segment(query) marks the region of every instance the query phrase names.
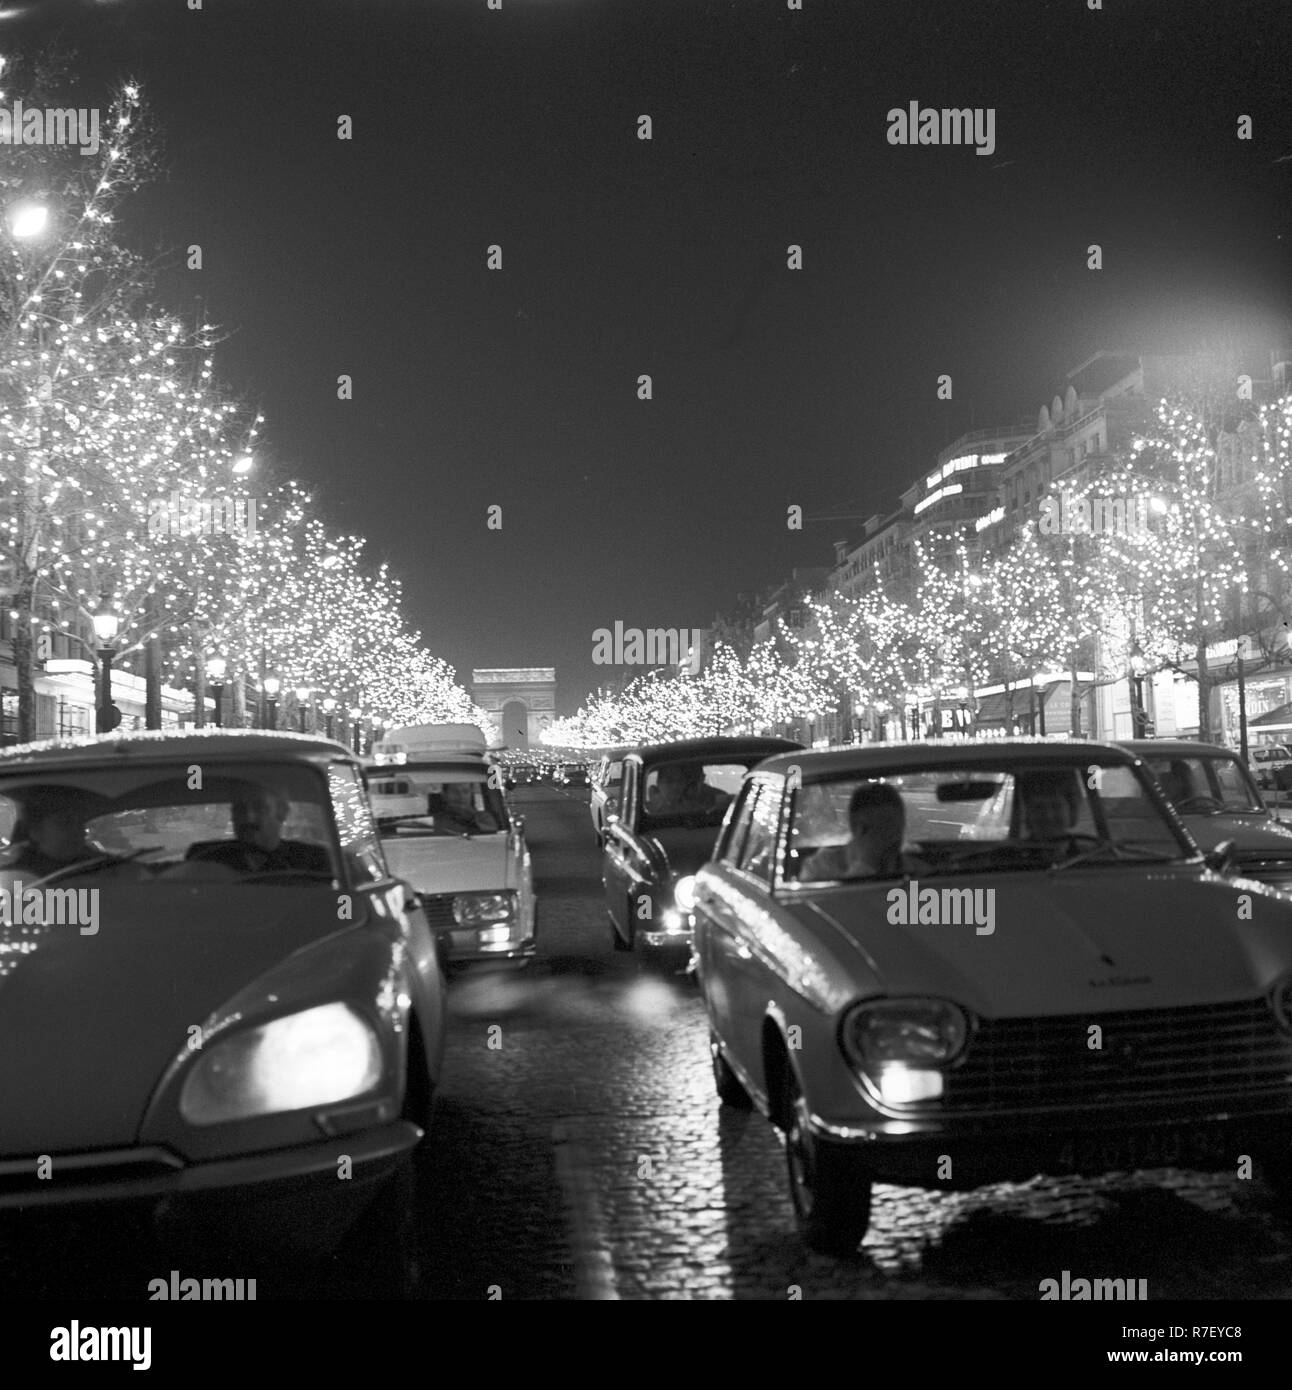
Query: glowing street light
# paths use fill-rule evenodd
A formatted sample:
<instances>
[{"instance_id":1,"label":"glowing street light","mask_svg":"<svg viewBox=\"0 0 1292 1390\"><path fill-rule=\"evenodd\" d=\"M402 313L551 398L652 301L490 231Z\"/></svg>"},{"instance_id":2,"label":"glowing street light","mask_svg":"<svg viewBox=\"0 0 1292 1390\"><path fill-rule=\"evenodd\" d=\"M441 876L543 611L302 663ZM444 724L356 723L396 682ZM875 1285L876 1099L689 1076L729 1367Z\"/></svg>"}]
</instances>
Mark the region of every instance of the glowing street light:
<instances>
[{"instance_id":1,"label":"glowing street light","mask_svg":"<svg viewBox=\"0 0 1292 1390\"><path fill-rule=\"evenodd\" d=\"M27 240L39 238L49 227L50 215L48 206L35 200L24 200L10 207L8 218L11 233L15 238Z\"/></svg>"},{"instance_id":2,"label":"glowing street light","mask_svg":"<svg viewBox=\"0 0 1292 1390\"><path fill-rule=\"evenodd\" d=\"M274 730L277 726L277 697L281 688L281 680L274 676L268 676L264 678L262 687L267 700L267 715L265 727Z\"/></svg>"},{"instance_id":3,"label":"glowing street light","mask_svg":"<svg viewBox=\"0 0 1292 1390\"><path fill-rule=\"evenodd\" d=\"M96 710L96 730L101 733L113 730L121 723L122 714L112 701L111 673L114 651L113 644L118 636L120 625L119 616L105 605L92 616L92 624L98 645L99 673L99 689Z\"/></svg>"}]
</instances>

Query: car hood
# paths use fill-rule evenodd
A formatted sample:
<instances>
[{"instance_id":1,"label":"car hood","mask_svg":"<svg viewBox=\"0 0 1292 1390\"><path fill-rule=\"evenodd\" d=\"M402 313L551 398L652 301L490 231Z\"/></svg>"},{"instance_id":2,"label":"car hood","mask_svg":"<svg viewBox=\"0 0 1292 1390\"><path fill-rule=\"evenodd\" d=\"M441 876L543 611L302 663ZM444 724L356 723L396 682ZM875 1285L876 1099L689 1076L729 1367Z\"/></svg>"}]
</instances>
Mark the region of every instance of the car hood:
<instances>
[{"instance_id":1,"label":"car hood","mask_svg":"<svg viewBox=\"0 0 1292 1390\"><path fill-rule=\"evenodd\" d=\"M1250 852L1267 858L1284 857L1292 859L1292 828L1272 819L1248 815L1184 813L1181 817L1198 845L1209 852L1225 840L1233 840L1238 854L1244 857Z\"/></svg>"},{"instance_id":2,"label":"car hood","mask_svg":"<svg viewBox=\"0 0 1292 1390\"><path fill-rule=\"evenodd\" d=\"M1292 965L1292 905L1256 883L1237 886L1217 876L1188 870L1153 873L1102 868L1043 874L984 875L954 879L931 877L919 882L919 889L954 887L995 890L994 931L981 934L975 924L895 925L888 921L890 885L832 889L804 905L858 953L858 991L948 997L989 1018L1176 1006L1255 997ZM1241 894L1251 897L1251 921L1239 920Z\"/></svg>"},{"instance_id":3,"label":"car hood","mask_svg":"<svg viewBox=\"0 0 1292 1390\"><path fill-rule=\"evenodd\" d=\"M484 835L460 836L389 837L383 840L385 855L392 873L410 883L418 893L438 894L519 887L516 859L509 836L505 832Z\"/></svg>"},{"instance_id":4,"label":"car hood","mask_svg":"<svg viewBox=\"0 0 1292 1390\"><path fill-rule=\"evenodd\" d=\"M229 885L107 885L100 890L97 932L83 935L77 925L0 926L0 1144L7 1156L132 1145L149 1100L168 1065L187 1043L189 1031L257 978L296 951L338 931L337 894L331 887Z\"/></svg>"}]
</instances>

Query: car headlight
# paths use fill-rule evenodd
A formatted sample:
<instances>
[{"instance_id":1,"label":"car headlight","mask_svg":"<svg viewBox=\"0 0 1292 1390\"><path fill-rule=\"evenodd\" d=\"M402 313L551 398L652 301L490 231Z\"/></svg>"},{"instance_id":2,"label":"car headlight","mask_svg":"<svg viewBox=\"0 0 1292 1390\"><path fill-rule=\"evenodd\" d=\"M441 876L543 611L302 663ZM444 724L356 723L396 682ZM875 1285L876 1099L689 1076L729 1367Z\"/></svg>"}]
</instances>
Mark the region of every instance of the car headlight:
<instances>
[{"instance_id":1,"label":"car headlight","mask_svg":"<svg viewBox=\"0 0 1292 1390\"><path fill-rule=\"evenodd\" d=\"M963 1012L954 1005L941 1000L904 999L875 1001L858 1005L845 1017L842 1032L842 1046L854 1067L875 1077L890 1064L903 1064L908 1067L941 1067L952 1061L963 1050L968 1034L968 1022Z\"/></svg>"},{"instance_id":2,"label":"car headlight","mask_svg":"<svg viewBox=\"0 0 1292 1390\"><path fill-rule=\"evenodd\" d=\"M619 797L615 795L606 796L605 803L605 809L606 813L617 813L619 806Z\"/></svg>"},{"instance_id":3,"label":"car headlight","mask_svg":"<svg viewBox=\"0 0 1292 1390\"><path fill-rule=\"evenodd\" d=\"M516 896L514 892L466 893L455 895L453 905L454 920L459 926L473 928L511 920L516 914Z\"/></svg>"},{"instance_id":4,"label":"car headlight","mask_svg":"<svg viewBox=\"0 0 1292 1390\"><path fill-rule=\"evenodd\" d=\"M685 913L691 912L695 905L695 891L696 879L695 875L686 875L679 878L674 886L674 901L679 910Z\"/></svg>"},{"instance_id":5,"label":"car headlight","mask_svg":"<svg viewBox=\"0 0 1292 1390\"><path fill-rule=\"evenodd\" d=\"M381 1045L373 1026L348 1004L337 1002L304 1010L237 1033L214 1044L189 1072L180 1095L180 1113L189 1124L207 1125L345 1101L371 1091L382 1075Z\"/></svg>"}]
</instances>

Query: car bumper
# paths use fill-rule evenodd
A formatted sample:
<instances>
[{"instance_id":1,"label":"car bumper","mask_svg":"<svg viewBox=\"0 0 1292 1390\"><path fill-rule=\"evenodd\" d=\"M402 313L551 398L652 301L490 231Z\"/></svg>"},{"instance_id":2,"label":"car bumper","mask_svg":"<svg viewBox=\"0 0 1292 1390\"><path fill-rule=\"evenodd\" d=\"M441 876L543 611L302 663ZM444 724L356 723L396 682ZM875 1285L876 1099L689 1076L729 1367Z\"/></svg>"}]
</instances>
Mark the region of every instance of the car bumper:
<instances>
[{"instance_id":1,"label":"car bumper","mask_svg":"<svg viewBox=\"0 0 1292 1390\"><path fill-rule=\"evenodd\" d=\"M518 940L512 937L494 942L482 941L477 931L451 932L439 933L441 959L447 964L452 965L475 962L532 959L537 952L536 935Z\"/></svg>"},{"instance_id":2,"label":"car bumper","mask_svg":"<svg viewBox=\"0 0 1292 1390\"><path fill-rule=\"evenodd\" d=\"M675 908L668 908L660 915L658 927L647 929L639 925L635 933L635 942L646 947L659 948L691 947L694 939L694 915L681 913Z\"/></svg>"},{"instance_id":3,"label":"car bumper","mask_svg":"<svg viewBox=\"0 0 1292 1390\"><path fill-rule=\"evenodd\" d=\"M1241 1154L1292 1144L1292 1096L1284 1095L1195 1108L1143 1105L1135 1110L1063 1111L1045 1115L1002 1115L975 1120L965 1117L901 1120L879 1118L868 1124L811 1117L811 1129L822 1142L852 1151L878 1181L925 1187L972 1188L993 1182L1024 1181L1039 1174L1094 1176L1103 1173L1172 1167L1206 1171L1237 1170ZM949 1156L951 1176L943 1178Z\"/></svg>"},{"instance_id":4,"label":"car bumper","mask_svg":"<svg viewBox=\"0 0 1292 1390\"><path fill-rule=\"evenodd\" d=\"M234 1236L240 1227L253 1234L272 1228L281 1217L285 1236L304 1235L297 1243L328 1249L360 1214L373 1189L395 1174L423 1137L422 1128L406 1120L395 1120L362 1132L348 1134L307 1146L189 1164L170 1150L159 1146L52 1156L52 1178L37 1180L32 1158L0 1162L0 1213L54 1213L93 1206L150 1206L155 1216L182 1217L198 1213L218 1220ZM348 1171L351 1177L340 1182L340 1172Z\"/></svg>"}]
</instances>

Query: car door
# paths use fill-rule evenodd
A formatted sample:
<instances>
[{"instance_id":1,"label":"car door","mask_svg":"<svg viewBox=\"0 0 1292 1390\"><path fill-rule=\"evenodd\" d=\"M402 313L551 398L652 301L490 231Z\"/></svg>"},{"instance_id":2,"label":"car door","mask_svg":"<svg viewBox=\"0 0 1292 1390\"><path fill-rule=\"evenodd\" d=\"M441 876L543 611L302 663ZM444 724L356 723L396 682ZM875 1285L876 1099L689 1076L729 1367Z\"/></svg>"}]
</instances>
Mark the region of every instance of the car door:
<instances>
[{"instance_id":1,"label":"car door","mask_svg":"<svg viewBox=\"0 0 1292 1390\"><path fill-rule=\"evenodd\" d=\"M629 827L636 824L635 808L636 794L639 781L639 769L635 759L625 763L619 818L604 825L602 873L607 910L616 929L625 940L631 941L633 933L627 906L629 889L633 879L633 865L639 857Z\"/></svg>"},{"instance_id":2,"label":"car door","mask_svg":"<svg viewBox=\"0 0 1292 1390\"><path fill-rule=\"evenodd\" d=\"M706 918L705 955L701 956L701 972L712 1021L734 1066L760 1090L765 1090L761 1062L761 1031L771 983L759 944L759 922L766 919L779 850L783 781L759 778L746 782L718 863L725 892L720 896L707 884L700 886L696 910Z\"/></svg>"}]
</instances>

